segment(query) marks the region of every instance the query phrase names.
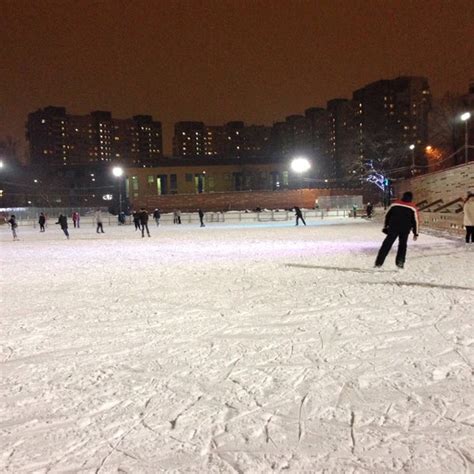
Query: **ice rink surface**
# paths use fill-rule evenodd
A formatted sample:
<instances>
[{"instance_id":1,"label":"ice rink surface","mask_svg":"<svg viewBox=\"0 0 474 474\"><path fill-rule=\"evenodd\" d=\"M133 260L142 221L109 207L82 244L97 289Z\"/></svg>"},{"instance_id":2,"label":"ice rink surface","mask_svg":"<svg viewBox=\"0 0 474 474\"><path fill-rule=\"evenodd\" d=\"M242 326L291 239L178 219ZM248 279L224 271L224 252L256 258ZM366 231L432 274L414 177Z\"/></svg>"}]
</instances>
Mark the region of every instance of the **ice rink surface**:
<instances>
[{"instance_id":1,"label":"ice rink surface","mask_svg":"<svg viewBox=\"0 0 474 474\"><path fill-rule=\"evenodd\" d=\"M291 223L191 226L150 226L152 237L143 239L130 227L105 227L105 235L97 235L91 226L72 230L69 242L54 224L43 234L31 229L19 228L20 242L12 242L8 228L0 227L1 277L1 371L0 472L152 473L156 472L243 473L288 472L369 473L401 472L426 473L472 473L474 469L474 392L473 388L474 316L474 252L462 243L422 234L417 242L410 241L406 269L397 270L391 253L382 271L371 268L383 235L378 224L347 220L311 221L307 227L296 227Z\"/></svg>"}]
</instances>

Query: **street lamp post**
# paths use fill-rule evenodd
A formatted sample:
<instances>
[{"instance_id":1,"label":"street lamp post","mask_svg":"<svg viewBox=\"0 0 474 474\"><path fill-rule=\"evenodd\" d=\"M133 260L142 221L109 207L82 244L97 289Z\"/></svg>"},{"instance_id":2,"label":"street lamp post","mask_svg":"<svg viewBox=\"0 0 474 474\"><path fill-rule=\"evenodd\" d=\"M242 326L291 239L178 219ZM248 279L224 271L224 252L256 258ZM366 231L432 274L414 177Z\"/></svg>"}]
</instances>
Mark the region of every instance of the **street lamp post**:
<instances>
[{"instance_id":1,"label":"street lamp post","mask_svg":"<svg viewBox=\"0 0 474 474\"><path fill-rule=\"evenodd\" d=\"M465 123L465 143L464 147L465 153L465 163L469 162L468 161L468 150L469 146L468 135L468 123L471 117L471 113L469 112L465 112L460 116L461 120Z\"/></svg>"},{"instance_id":2,"label":"street lamp post","mask_svg":"<svg viewBox=\"0 0 474 474\"><path fill-rule=\"evenodd\" d=\"M411 166L413 171L415 168L415 145L413 144L412 143L409 147L412 153L412 164Z\"/></svg>"},{"instance_id":3,"label":"street lamp post","mask_svg":"<svg viewBox=\"0 0 474 474\"><path fill-rule=\"evenodd\" d=\"M119 195L119 215L121 214L122 210L122 195L121 178L123 175L124 171L122 167L117 166L112 169L113 176L114 175L117 179L118 177Z\"/></svg>"}]
</instances>

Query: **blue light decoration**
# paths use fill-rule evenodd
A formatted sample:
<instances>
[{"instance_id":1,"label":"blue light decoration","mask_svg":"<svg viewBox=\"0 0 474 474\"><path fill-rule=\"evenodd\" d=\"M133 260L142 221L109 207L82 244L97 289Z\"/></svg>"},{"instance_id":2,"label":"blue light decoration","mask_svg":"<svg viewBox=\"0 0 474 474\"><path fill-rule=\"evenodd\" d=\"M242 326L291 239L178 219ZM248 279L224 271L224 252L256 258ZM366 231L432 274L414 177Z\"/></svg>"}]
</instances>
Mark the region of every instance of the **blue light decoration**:
<instances>
[{"instance_id":1,"label":"blue light decoration","mask_svg":"<svg viewBox=\"0 0 474 474\"><path fill-rule=\"evenodd\" d=\"M372 160L370 160L365 163L369 168L369 173L366 177L366 181L374 184L381 190L388 193L390 196L392 193L391 184L391 180L387 177L382 174L375 171Z\"/></svg>"},{"instance_id":2,"label":"blue light decoration","mask_svg":"<svg viewBox=\"0 0 474 474\"><path fill-rule=\"evenodd\" d=\"M389 184L389 180L383 175L374 171L373 171L366 177L366 181L374 184L380 189L384 192L385 190Z\"/></svg>"}]
</instances>

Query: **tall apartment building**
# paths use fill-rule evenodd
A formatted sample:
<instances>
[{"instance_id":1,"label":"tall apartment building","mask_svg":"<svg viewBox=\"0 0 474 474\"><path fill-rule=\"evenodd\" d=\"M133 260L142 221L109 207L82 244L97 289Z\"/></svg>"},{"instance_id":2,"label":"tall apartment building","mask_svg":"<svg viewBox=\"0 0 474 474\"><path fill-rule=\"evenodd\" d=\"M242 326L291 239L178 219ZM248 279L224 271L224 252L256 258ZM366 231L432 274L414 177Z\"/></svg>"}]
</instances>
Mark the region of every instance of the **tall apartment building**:
<instances>
[{"instance_id":1,"label":"tall apartment building","mask_svg":"<svg viewBox=\"0 0 474 474\"><path fill-rule=\"evenodd\" d=\"M202 122L176 122L173 140L173 155L177 157L190 158L207 157L240 159L245 158L261 157L266 155L270 136L270 128L263 126L246 126L242 121L233 121L221 126L207 126Z\"/></svg>"},{"instance_id":2,"label":"tall apartment building","mask_svg":"<svg viewBox=\"0 0 474 474\"><path fill-rule=\"evenodd\" d=\"M313 107L305 110L305 116L308 123L308 129L309 133L308 137L309 153L313 160L316 168L316 175L322 178L333 178L334 174L332 168L330 157L330 137L329 118L328 111L323 108L317 107Z\"/></svg>"},{"instance_id":3,"label":"tall apartment building","mask_svg":"<svg viewBox=\"0 0 474 474\"><path fill-rule=\"evenodd\" d=\"M272 156L277 159L289 159L301 155L310 159L313 165L312 172L316 179L323 179L331 177L331 169L329 159L329 139L328 116L327 112L324 108L313 107L306 110L304 115L291 115L287 117L284 122L278 122L274 123L271 131L271 144Z\"/></svg>"},{"instance_id":4,"label":"tall apartment building","mask_svg":"<svg viewBox=\"0 0 474 474\"><path fill-rule=\"evenodd\" d=\"M356 137L354 127L354 110L352 101L341 98L336 98L327 102L329 149L330 177L338 179L344 179L350 177L353 170L357 162L356 145Z\"/></svg>"},{"instance_id":5,"label":"tall apartment building","mask_svg":"<svg viewBox=\"0 0 474 474\"><path fill-rule=\"evenodd\" d=\"M353 93L354 113L358 157L361 162L370 161L384 163L385 168L393 169L410 166L414 156L419 160L423 158L423 151L428 141L428 114L431 102L431 95L427 79L422 77L399 77L392 80L382 80L369 84ZM409 151L410 144L415 146L414 152Z\"/></svg>"},{"instance_id":6,"label":"tall apartment building","mask_svg":"<svg viewBox=\"0 0 474 474\"><path fill-rule=\"evenodd\" d=\"M173 144L173 155L179 157L183 157L187 158L192 157L204 157L206 152L207 134L206 128L203 122L187 121L176 122L174 129Z\"/></svg>"},{"instance_id":7,"label":"tall apartment building","mask_svg":"<svg viewBox=\"0 0 474 474\"><path fill-rule=\"evenodd\" d=\"M151 115L138 115L128 119L121 119L113 118L111 112L97 111L81 116L68 114L64 107L55 107L49 106L29 114L26 126L26 136L29 143L30 156L32 164L53 166L58 165L68 166L90 164L105 164L113 161L122 163L126 165L149 164L155 163L162 155L162 131L161 122L154 121Z\"/></svg>"}]
</instances>

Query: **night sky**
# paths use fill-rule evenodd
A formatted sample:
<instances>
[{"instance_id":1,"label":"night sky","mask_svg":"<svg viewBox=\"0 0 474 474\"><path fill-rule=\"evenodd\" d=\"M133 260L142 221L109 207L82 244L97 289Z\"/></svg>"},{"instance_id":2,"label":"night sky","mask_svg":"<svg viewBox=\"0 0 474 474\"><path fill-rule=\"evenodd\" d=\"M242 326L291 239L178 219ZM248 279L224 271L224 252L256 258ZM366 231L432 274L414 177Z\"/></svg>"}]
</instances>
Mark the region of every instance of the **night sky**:
<instances>
[{"instance_id":1,"label":"night sky","mask_svg":"<svg viewBox=\"0 0 474 474\"><path fill-rule=\"evenodd\" d=\"M470 0L320 0L308 1L286 0L195 0L181 1L159 0L72 0L0 0L0 139L9 134L23 141L27 113L47 105L65 105L70 113L82 114L94 110L109 110L117 117L128 117L135 114L151 114L163 123L165 135L165 152L170 154L173 123L180 120L201 120L209 124L219 124L232 120L243 120L247 123L268 124L311 106L325 106L327 99L350 96L353 90L375 80L403 75L428 76L434 94L440 96L447 90L466 93L469 79L474 77L474 2Z\"/></svg>"}]
</instances>

